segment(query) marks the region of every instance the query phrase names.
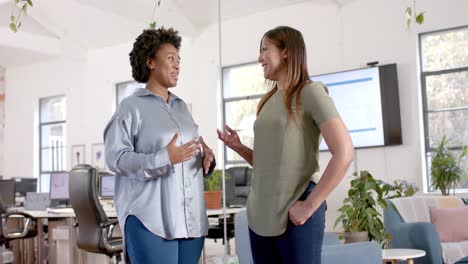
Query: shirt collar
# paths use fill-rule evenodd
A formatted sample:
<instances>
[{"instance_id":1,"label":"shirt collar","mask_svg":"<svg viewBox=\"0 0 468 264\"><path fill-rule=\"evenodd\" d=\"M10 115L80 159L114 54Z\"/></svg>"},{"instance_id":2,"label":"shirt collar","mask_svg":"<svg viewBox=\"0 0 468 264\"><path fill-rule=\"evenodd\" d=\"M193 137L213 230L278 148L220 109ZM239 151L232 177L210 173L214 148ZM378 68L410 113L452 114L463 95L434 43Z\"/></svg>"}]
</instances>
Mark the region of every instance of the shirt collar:
<instances>
[{"instance_id":1,"label":"shirt collar","mask_svg":"<svg viewBox=\"0 0 468 264\"><path fill-rule=\"evenodd\" d=\"M148 89L144 88L137 88L133 94L140 97L143 96L148 96L152 95L158 97L156 98L160 98L164 100L161 96L153 93ZM170 103L174 100L181 100L179 97L169 91L169 98L168 103Z\"/></svg>"}]
</instances>

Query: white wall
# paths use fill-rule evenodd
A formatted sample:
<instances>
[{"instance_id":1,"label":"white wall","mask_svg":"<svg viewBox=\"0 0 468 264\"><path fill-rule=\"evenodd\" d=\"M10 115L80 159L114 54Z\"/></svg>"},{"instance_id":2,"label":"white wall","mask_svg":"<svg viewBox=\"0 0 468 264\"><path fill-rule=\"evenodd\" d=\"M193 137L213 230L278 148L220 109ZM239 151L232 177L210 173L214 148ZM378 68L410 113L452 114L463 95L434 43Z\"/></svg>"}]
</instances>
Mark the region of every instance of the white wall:
<instances>
[{"instance_id":1,"label":"white wall","mask_svg":"<svg viewBox=\"0 0 468 264\"><path fill-rule=\"evenodd\" d=\"M435 0L418 1L418 9L426 12L426 22L421 26L413 24L411 28L407 30L404 12L410 1L358 0L341 7L331 4L304 3L257 14L239 19L231 20L222 24L222 65L226 66L256 61L258 56L259 43L264 32L278 25L286 25L294 27L303 33L307 48L310 75L364 67L367 62L378 60L381 64L397 63L398 67L401 118L403 135L403 145L399 146L356 150L357 169L368 170L377 178L392 182L395 179L404 179L415 183L423 190L424 160L422 154L422 127L418 61L418 33L464 25L468 25L468 17L466 13L468 2L461 0L447 2ZM212 26L195 39L196 61L203 66L197 73L197 85L211 90L206 91L203 96L208 101L216 101L217 91L215 68L218 57L215 51L217 43L217 26ZM340 207L349 187L348 177L332 194L328 200L327 230L331 230L337 215L336 211ZM203 117L201 129L208 127L208 131L212 132L213 120L220 119L221 111L213 112L213 106L198 105L196 114ZM330 158L330 153L321 153L321 168L325 168ZM352 164L346 177L350 176L356 164Z\"/></svg>"}]
</instances>

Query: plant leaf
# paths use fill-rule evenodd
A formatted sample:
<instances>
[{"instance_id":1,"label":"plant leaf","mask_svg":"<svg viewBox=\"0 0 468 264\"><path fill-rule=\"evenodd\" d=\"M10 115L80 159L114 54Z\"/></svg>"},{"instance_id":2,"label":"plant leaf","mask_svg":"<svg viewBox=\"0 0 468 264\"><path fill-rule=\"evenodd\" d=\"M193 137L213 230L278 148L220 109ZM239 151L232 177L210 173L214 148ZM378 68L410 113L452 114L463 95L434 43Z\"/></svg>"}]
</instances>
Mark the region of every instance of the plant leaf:
<instances>
[{"instance_id":1,"label":"plant leaf","mask_svg":"<svg viewBox=\"0 0 468 264\"><path fill-rule=\"evenodd\" d=\"M152 29L155 29L156 27L156 21L152 21L154 22L150 23L149 27Z\"/></svg>"},{"instance_id":2,"label":"plant leaf","mask_svg":"<svg viewBox=\"0 0 468 264\"><path fill-rule=\"evenodd\" d=\"M22 11L23 11L26 16L27 14L27 6L28 6L26 3L24 6L23 4Z\"/></svg>"},{"instance_id":3,"label":"plant leaf","mask_svg":"<svg viewBox=\"0 0 468 264\"><path fill-rule=\"evenodd\" d=\"M16 25L14 23L10 23L10 27L12 31L16 33L17 31Z\"/></svg>"},{"instance_id":4,"label":"plant leaf","mask_svg":"<svg viewBox=\"0 0 468 264\"><path fill-rule=\"evenodd\" d=\"M11 22L13 22L14 24L15 20L15 16L11 16L10 19L11 17Z\"/></svg>"},{"instance_id":5,"label":"plant leaf","mask_svg":"<svg viewBox=\"0 0 468 264\"><path fill-rule=\"evenodd\" d=\"M33 6L32 0L27 0L27 2L32 8Z\"/></svg>"},{"instance_id":6,"label":"plant leaf","mask_svg":"<svg viewBox=\"0 0 468 264\"><path fill-rule=\"evenodd\" d=\"M424 12L422 12L418 14L415 19L418 24L423 24L424 22Z\"/></svg>"},{"instance_id":7,"label":"plant leaf","mask_svg":"<svg viewBox=\"0 0 468 264\"><path fill-rule=\"evenodd\" d=\"M405 12L405 13L407 17L407 18L411 18L412 16L412 11L411 7L408 7Z\"/></svg>"}]
</instances>

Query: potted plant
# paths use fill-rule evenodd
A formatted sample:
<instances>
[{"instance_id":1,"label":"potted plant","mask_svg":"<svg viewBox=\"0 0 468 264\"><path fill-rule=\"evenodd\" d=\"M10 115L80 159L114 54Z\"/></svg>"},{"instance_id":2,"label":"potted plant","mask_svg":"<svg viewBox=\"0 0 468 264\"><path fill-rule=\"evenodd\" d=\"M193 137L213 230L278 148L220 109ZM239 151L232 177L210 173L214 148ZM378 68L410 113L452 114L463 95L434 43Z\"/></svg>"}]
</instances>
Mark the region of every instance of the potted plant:
<instances>
[{"instance_id":1,"label":"potted plant","mask_svg":"<svg viewBox=\"0 0 468 264\"><path fill-rule=\"evenodd\" d=\"M448 148L447 144L449 141L444 135L439 145L437 146L432 154L431 165L431 186L436 189L440 190L444 196L449 195L452 188L454 194L456 185L460 182L463 177L466 177L466 173L461 166L462 159L468 154L468 146L462 146L461 152L458 156L452 151Z\"/></svg>"},{"instance_id":2,"label":"potted plant","mask_svg":"<svg viewBox=\"0 0 468 264\"><path fill-rule=\"evenodd\" d=\"M344 199L342 207L338 209L340 216L336 219L334 227L341 223L344 231L344 235L345 243L349 243L363 241L374 240L380 243L385 240L386 235L379 206L384 209L387 206L383 196L384 192L378 181L367 171L361 171L353 174L354 179L351 182L351 186L348 192L348 196Z\"/></svg>"},{"instance_id":3,"label":"potted plant","mask_svg":"<svg viewBox=\"0 0 468 264\"><path fill-rule=\"evenodd\" d=\"M221 207L222 187L221 182L222 184L222 170L214 170L212 174L204 179L205 194L205 198L207 209L220 209Z\"/></svg>"}]
</instances>

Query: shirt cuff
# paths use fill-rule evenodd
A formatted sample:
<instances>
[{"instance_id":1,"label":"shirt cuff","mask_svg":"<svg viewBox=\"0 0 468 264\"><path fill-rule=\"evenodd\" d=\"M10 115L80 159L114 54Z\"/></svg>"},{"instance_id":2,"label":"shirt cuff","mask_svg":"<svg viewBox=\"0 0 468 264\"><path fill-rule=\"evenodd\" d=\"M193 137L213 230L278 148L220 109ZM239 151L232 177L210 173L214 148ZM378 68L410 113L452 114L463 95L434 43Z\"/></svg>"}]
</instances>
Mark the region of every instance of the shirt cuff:
<instances>
[{"instance_id":1,"label":"shirt cuff","mask_svg":"<svg viewBox=\"0 0 468 264\"><path fill-rule=\"evenodd\" d=\"M213 172L216 166L216 162L215 158L214 158L211 164L207 173L206 174L204 173L205 178L206 176L210 176Z\"/></svg>"},{"instance_id":2,"label":"shirt cuff","mask_svg":"<svg viewBox=\"0 0 468 264\"><path fill-rule=\"evenodd\" d=\"M154 159L154 164L153 169L148 169L144 171L144 175L147 180L169 175L174 172L174 166L171 164L167 148L163 148L155 154Z\"/></svg>"}]
</instances>

